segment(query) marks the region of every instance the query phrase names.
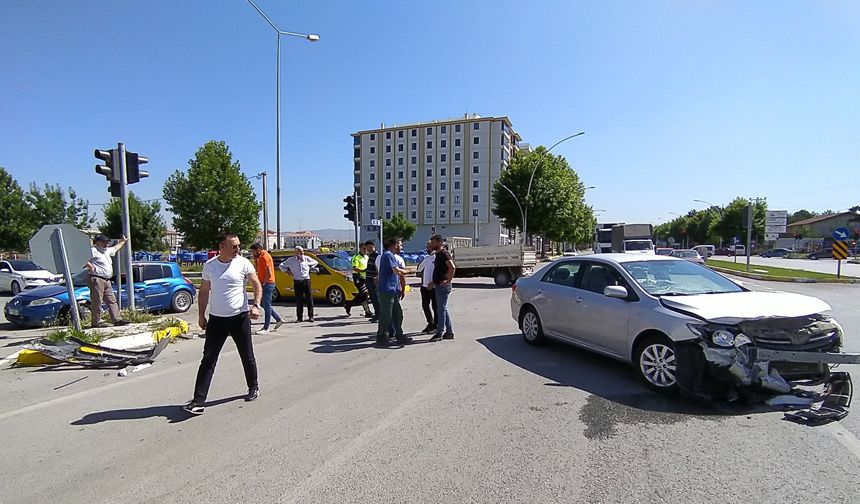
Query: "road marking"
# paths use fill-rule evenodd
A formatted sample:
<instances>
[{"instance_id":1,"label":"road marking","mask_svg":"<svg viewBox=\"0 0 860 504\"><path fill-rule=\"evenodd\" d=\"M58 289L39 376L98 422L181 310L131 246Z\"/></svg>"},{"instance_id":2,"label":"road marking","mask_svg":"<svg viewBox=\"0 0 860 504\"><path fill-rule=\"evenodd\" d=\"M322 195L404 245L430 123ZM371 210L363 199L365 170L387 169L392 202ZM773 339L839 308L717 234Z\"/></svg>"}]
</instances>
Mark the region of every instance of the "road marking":
<instances>
[{"instance_id":1,"label":"road marking","mask_svg":"<svg viewBox=\"0 0 860 504\"><path fill-rule=\"evenodd\" d=\"M860 440L838 422L832 422L822 427L830 434L836 438L842 445L846 447L851 454L860 461Z\"/></svg>"}]
</instances>

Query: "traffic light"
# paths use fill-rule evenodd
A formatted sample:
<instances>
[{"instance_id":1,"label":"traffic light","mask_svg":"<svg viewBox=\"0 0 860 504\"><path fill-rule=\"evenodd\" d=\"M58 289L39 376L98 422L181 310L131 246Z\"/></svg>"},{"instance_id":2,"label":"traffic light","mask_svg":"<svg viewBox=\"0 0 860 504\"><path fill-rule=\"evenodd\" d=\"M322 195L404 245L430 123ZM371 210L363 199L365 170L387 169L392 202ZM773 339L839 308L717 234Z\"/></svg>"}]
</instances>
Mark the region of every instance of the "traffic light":
<instances>
[{"instance_id":1,"label":"traffic light","mask_svg":"<svg viewBox=\"0 0 860 504\"><path fill-rule=\"evenodd\" d=\"M141 178L145 178L149 176L149 172L140 170L140 165L147 164L149 159L136 153L128 151L126 152L127 183L131 184L139 182Z\"/></svg>"},{"instance_id":2,"label":"traffic light","mask_svg":"<svg viewBox=\"0 0 860 504\"><path fill-rule=\"evenodd\" d=\"M96 149L93 156L105 163L104 165L96 164L95 169L96 173L99 174L104 175L108 181L120 183L120 178L119 167L117 162L115 150L102 150Z\"/></svg>"},{"instance_id":3,"label":"traffic light","mask_svg":"<svg viewBox=\"0 0 860 504\"><path fill-rule=\"evenodd\" d=\"M343 208L345 212L344 217L352 222L356 222L356 207L355 200L354 196L348 196L343 199L345 204Z\"/></svg>"}]
</instances>

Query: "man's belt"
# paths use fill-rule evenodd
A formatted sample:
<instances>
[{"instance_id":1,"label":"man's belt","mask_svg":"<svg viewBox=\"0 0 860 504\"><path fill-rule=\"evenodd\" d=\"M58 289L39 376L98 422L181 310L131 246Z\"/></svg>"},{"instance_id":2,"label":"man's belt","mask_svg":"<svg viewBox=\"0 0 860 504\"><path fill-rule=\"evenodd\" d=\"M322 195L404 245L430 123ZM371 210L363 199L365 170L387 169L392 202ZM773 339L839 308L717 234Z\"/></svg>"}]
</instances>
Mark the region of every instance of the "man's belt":
<instances>
[{"instance_id":1,"label":"man's belt","mask_svg":"<svg viewBox=\"0 0 860 504\"><path fill-rule=\"evenodd\" d=\"M97 278L111 282L111 278L109 277L104 277L99 275L91 274L89 275L92 277Z\"/></svg>"}]
</instances>

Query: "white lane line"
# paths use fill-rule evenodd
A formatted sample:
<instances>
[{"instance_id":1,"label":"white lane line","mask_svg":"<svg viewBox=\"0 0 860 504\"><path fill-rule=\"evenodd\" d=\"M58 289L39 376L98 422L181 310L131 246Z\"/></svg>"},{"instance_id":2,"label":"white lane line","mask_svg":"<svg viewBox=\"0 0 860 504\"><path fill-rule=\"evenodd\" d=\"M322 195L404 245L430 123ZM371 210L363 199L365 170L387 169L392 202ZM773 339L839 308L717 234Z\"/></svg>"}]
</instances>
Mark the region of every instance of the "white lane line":
<instances>
[{"instance_id":1,"label":"white lane line","mask_svg":"<svg viewBox=\"0 0 860 504\"><path fill-rule=\"evenodd\" d=\"M842 445L846 447L851 454L860 461L860 440L838 422L832 422L822 427L830 434L836 438Z\"/></svg>"}]
</instances>

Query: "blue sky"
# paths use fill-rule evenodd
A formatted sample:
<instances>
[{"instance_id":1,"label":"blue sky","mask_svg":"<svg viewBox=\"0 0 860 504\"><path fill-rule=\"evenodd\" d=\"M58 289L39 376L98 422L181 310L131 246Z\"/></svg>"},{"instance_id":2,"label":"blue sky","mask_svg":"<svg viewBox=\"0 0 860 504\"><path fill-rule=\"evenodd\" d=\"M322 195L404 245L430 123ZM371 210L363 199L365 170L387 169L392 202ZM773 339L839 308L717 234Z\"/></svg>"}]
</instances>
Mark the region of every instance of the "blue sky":
<instances>
[{"instance_id":1,"label":"blue sky","mask_svg":"<svg viewBox=\"0 0 860 504\"><path fill-rule=\"evenodd\" d=\"M772 209L842 210L860 202L857 187L860 178L860 4L854 2L759 1L755 2L671 1L656 2L490 1L257 1L284 30L320 33L320 43L286 37L282 42L282 229L346 227L341 199L352 191L352 132L388 124L440 119L471 113L508 117L527 143L548 145L579 130L588 133L559 146L555 152L564 155L588 186L587 199L603 221L661 222L701 205L696 198L723 205L736 196L765 196ZM71 186L94 204L108 201L105 179L94 173L93 148L111 148L119 141L150 158L150 177L132 188L144 199L160 198L163 181L176 169L185 170L195 151L209 139L225 140L247 174L270 172L270 227L275 228L275 34L246 1L56 1L5 2L0 17L0 163L25 187L31 182Z\"/></svg>"}]
</instances>

